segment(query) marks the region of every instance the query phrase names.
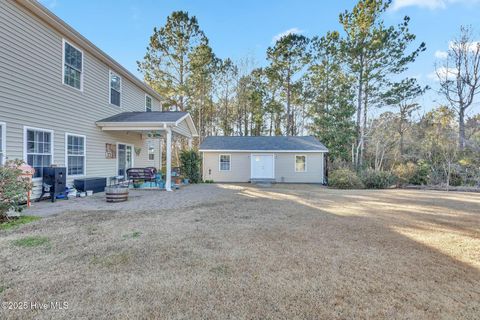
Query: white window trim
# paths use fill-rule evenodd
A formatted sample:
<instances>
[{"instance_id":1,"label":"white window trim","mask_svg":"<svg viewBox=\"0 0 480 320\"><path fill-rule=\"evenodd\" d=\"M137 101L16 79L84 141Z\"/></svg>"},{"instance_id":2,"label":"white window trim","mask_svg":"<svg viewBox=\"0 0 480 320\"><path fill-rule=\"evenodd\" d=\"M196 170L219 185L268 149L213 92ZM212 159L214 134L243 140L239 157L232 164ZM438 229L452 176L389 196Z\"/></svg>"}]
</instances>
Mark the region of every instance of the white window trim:
<instances>
[{"instance_id":1,"label":"white window trim","mask_svg":"<svg viewBox=\"0 0 480 320\"><path fill-rule=\"evenodd\" d=\"M63 38L62 41L62 84L70 88L78 91L83 92L83 88L84 70L84 53L81 49L74 45L70 42ZM81 52L82 56L82 67L80 75L80 89L71 86L65 83L65 44L67 43L73 47L77 50Z\"/></svg>"},{"instance_id":2,"label":"white window trim","mask_svg":"<svg viewBox=\"0 0 480 320\"><path fill-rule=\"evenodd\" d=\"M118 108L122 106L122 86L123 80L121 76L117 73L110 69L109 72L109 90L108 94L109 98L109 104L113 106ZM112 87L111 86L111 82L112 74L116 76L120 79L120 97L119 104L118 106L112 103L111 98L111 91Z\"/></svg>"},{"instance_id":3,"label":"white window trim","mask_svg":"<svg viewBox=\"0 0 480 320\"><path fill-rule=\"evenodd\" d=\"M54 157L54 130L40 128L27 126L24 126L23 137L23 152L24 162L28 164L27 149L27 130L31 130L47 132L51 133L51 161L52 159L51 164L55 164ZM38 178L33 178L32 181L40 181L44 178L40 177L36 177Z\"/></svg>"},{"instance_id":4,"label":"white window trim","mask_svg":"<svg viewBox=\"0 0 480 320\"><path fill-rule=\"evenodd\" d=\"M87 175L86 158L87 160L87 140L85 135L76 134L67 132L65 134L65 165L66 169L67 177L83 177ZM69 136L80 137L84 139L84 155L83 153L84 159L84 172L83 174L71 175L68 174L68 138Z\"/></svg>"},{"instance_id":5,"label":"white window trim","mask_svg":"<svg viewBox=\"0 0 480 320\"><path fill-rule=\"evenodd\" d=\"M219 170L221 172L227 172L231 171L232 167L232 163L231 154L219 154L218 160ZM221 157L224 156L228 156L229 158L229 170L222 170L221 165Z\"/></svg>"},{"instance_id":6,"label":"white window trim","mask_svg":"<svg viewBox=\"0 0 480 320\"><path fill-rule=\"evenodd\" d=\"M150 111L153 111L153 99L150 95L146 94L145 95L145 112L147 112L147 97L149 97L151 101Z\"/></svg>"},{"instance_id":7,"label":"white window trim","mask_svg":"<svg viewBox=\"0 0 480 320\"><path fill-rule=\"evenodd\" d=\"M296 154L294 157L294 169L296 173L306 173L307 171L307 166L308 160L306 159L308 159L307 155L303 154ZM305 157L305 170L303 171L297 171L296 162L296 158L299 157L303 157L301 156Z\"/></svg>"},{"instance_id":8,"label":"white window trim","mask_svg":"<svg viewBox=\"0 0 480 320\"><path fill-rule=\"evenodd\" d=\"M2 136L1 140L2 138L1 144L3 149L1 150L0 151L3 155L3 159L1 159L0 157L0 166L5 164L6 160L7 160L6 151L7 150L6 145L6 123L4 122L0 122ZM2 161L3 160L3 163Z\"/></svg>"}]
</instances>

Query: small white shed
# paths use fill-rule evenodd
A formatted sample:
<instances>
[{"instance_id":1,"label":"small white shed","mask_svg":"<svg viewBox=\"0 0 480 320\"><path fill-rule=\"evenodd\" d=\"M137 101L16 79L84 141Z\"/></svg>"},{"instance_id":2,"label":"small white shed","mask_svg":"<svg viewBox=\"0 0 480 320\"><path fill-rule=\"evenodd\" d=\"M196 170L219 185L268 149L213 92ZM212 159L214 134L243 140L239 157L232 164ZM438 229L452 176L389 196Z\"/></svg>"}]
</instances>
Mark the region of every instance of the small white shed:
<instances>
[{"instance_id":1,"label":"small white shed","mask_svg":"<svg viewBox=\"0 0 480 320\"><path fill-rule=\"evenodd\" d=\"M327 148L313 136L212 136L205 139L201 144L199 150L203 155L202 169L204 180L212 180L216 182L249 182L258 180L263 181L272 181L282 183L325 183L325 156L328 152Z\"/></svg>"}]
</instances>

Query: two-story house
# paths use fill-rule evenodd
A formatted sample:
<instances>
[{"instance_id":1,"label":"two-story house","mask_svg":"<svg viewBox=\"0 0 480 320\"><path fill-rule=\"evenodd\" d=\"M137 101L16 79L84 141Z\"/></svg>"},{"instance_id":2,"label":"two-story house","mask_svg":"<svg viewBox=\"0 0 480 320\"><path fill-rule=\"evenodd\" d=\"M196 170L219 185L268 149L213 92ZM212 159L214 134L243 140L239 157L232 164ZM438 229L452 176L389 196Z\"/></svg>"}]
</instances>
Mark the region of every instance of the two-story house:
<instances>
[{"instance_id":1,"label":"two-story house","mask_svg":"<svg viewBox=\"0 0 480 320\"><path fill-rule=\"evenodd\" d=\"M36 195L41 185L42 168L54 165L67 167L67 183L77 177L96 176L105 177L124 174L128 167L161 167L160 156L162 138L166 145L167 165L167 176L170 172L172 136L178 135L190 139L197 135L192 119L188 114L180 112L161 112L161 96L38 2L33 0L0 0L0 166L7 160L22 159L36 170L34 180ZM169 177L167 177L167 189L169 189Z\"/></svg>"}]
</instances>

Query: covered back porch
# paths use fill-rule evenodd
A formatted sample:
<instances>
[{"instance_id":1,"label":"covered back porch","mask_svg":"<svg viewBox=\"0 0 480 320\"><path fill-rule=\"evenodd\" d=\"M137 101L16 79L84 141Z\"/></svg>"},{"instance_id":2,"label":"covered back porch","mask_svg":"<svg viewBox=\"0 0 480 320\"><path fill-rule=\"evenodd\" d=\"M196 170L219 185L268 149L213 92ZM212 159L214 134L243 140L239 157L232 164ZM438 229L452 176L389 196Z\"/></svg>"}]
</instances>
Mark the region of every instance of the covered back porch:
<instances>
[{"instance_id":1,"label":"covered back porch","mask_svg":"<svg viewBox=\"0 0 480 320\"><path fill-rule=\"evenodd\" d=\"M102 131L116 132L139 133L144 140L158 141L159 170L163 169L163 150L165 146L165 188L168 192L172 190L172 152L174 141L182 140L186 140L188 148L192 149L192 138L199 137L190 114L186 112L125 112L97 121L96 124Z\"/></svg>"}]
</instances>

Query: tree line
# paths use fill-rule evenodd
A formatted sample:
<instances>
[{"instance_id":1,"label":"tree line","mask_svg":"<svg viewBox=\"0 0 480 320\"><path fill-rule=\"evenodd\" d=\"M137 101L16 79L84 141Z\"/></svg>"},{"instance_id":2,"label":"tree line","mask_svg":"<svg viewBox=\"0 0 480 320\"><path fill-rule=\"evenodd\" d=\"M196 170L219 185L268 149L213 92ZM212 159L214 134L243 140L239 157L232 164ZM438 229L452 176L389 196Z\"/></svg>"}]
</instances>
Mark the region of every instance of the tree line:
<instances>
[{"instance_id":1,"label":"tree line","mask_svg":"<svg viewBox=\"0 0 480 320\"><path fill-rule=\"evenodd\" d=\"M435 66L440 88L438 94L447 103L422 115L419 99L429 88L420 85L415 78L404 77L405 71L426 49L426 43L418 41L409 28L410 18L406 15L397 25L387 25L382 17L392 3L388 0L360 0L353 8L339 14L339 29L310 38L300 34L286 34L266 50L266 66L258 67L249 57L236 62L228 58L222 59L216 56L196 17L182 11L173 12L162 27L154 29L144 59L137 66L147 82L165 98L164 110L190 111L200 135L200 141L208 135L315 135L330 149L329 158L338 166L349 166L355 169L390 170L399 163L427 161L433 174L440 170L439 179L449 179L454 168L478 167L480 142L479 115L467 116L480 89L480 44L474 41L472 28L462 26L458 37L451 41L446 58L437 62ZM450 171L442 170L450 161Z\"/></svg>"}]
</instances>

